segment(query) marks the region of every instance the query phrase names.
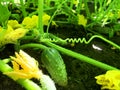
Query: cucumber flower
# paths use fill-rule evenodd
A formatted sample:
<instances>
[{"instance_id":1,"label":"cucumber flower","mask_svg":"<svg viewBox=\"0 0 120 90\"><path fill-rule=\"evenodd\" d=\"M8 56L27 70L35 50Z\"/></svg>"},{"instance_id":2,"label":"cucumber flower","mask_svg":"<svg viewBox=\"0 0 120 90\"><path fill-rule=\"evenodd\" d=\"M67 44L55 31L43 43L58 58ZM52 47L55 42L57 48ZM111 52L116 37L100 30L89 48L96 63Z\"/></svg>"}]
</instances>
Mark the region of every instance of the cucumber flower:
<instances>
[{"instance_id":1,"label":"cucumber flower","mask_svg":"<svg viewBox=\"0 0 120 90\"><path fill-rule=\"evenodd\" d=\"M1 26L0 29L0 47L1 47L7 44L11 43L12 44L16 44L18 40L19 39L25 36L28 31L27 29L21 28L13 29L13 27L9 25L8 24L8 28L4 30Z\"/></svg>"},{"instance_id":2,"label":"cucumber flower","mask_svg":"<svg viewBox=\"0 0 120 90\"><path fill-rule=\"evenodd\" d=\"M38 16L34 15L31 17L25 17L23 21L22 20L22 24L25 28L29 29L36 28L38 23Z\"/></svg>"},{"instance_id":3,"label":"cucumber flower","mask_svg":"<svg viewBox=\"0 0 120 90\"><path fill-rule=\"evenodd\" d=\"M43 89L41 90L56 90L55 84L53 80L47 75L43 74L42 72L38 67L38 63L34 58L30 56L26 53L23 51L21 49L19 53L15 52L15 57L11 56L9 57L12 59L13 71L6 72L2 73L10 77L14 80L23 79L29 79L34 78L40 81L41 86L39 87ZM33 87L35 86L30 86L29 83L25 82L26 86L27 85L26 87L30 88ZM28 89L30 90L32 89Z\"/></svg>"},{"instance_id":4,"label":"cucumber flower","mask_svg":"<svg viewBox=\"0 0 120 90\"><path fill-rule=\"evenodd\" d=\"M85 27L87 23L87 19L83 16L85 15L81 15L79 14L77 15L78 19L78 25L83 25Z\"/></svg>"},{"instance_id":5,"label":"cucumber flower","mask_svg":"<svg viewBox=\"0 0 120 90\"><path fill-rule=\"evenodd\" d=\"M25 17L23 21L22 22L23 27L24 25L24 28L29 29L37 28L38 22L38 16L36 15L31 16L33 17ZM49 24L49 19L50 21L51 16L47 15L49 14L44 13L42 19L43 26L44 25L48 26L47 25ZM52 20L52 25L57 26L57 24L53 21Z\"/></svg>"},{"instance_id":6,"label":"cucumber flower","mask_svg":"<svg viewBox=\"0 0 120 90\"><path fill-rule=\"evenodd\" d=\"M118 70L110 70L105 73L107 74L103 74L95 77L97 79L96 83L103 86L100 88L103 90L105 89L110 90L120 90L120 71Z\"/></svg>"},{"instance_id":7,"label":"cucumber flower","mask_svg":"<svg viewBox=\"0 0 120 90\"><path fill-rule=\"evenodd\" d=\"M40 79L41 75L42 77L42 72L38 67L38 62L33 58L23 51L21 49L19 53L15 52L15 55L16 57L11 56L10 58L12 59L13 71L9 72L5 72L4 74L10 77L14 80L23 79L29 79L33 78Z\"/></svg>"},{"instance_id":8,"label":"cucumber flower","mask_svg":"<svg viewBox=\"0 0 120 90\"><path fill-rule=\"evenodd\" d=\"M8 20L8 25L12 27L14 29L21 28L21 26L18 22L17 20Z\"/></svg>"}]
</instances>

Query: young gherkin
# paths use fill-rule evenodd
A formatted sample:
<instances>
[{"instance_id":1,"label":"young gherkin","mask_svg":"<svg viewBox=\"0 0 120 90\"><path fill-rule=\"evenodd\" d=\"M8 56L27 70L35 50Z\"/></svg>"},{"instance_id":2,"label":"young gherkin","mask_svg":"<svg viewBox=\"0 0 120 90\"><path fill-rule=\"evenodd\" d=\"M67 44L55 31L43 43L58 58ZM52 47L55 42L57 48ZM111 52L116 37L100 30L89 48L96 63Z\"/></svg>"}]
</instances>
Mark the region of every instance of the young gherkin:
<instances>
[{"instance_id":1,"label":"young gherkin","mask_svg":"<svg viewBox=\"0 0 120 90\"><path fill-rule=\"evenodd\" d=\"M65 65L63 60L60 54L56 49L52 48L49 48L45 50L42 52L41 58L42 62L43 63L45 67L48 71L50 74L52 78L58 85L62 86L66 86L67 84L67 74Z\"/></svg>"}]
</instances>

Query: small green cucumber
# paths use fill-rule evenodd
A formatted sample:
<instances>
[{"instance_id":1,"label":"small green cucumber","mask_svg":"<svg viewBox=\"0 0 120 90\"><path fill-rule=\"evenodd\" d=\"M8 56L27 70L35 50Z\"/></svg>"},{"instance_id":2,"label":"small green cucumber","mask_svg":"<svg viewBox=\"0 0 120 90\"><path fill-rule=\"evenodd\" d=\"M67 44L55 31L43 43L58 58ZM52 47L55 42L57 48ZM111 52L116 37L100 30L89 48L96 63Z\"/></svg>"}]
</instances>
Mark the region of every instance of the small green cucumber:
<instances>
[{"instance_id":1,"label":"small green cucumber","mask_svg":"<svg viewBox=\"0 0 120 90\"><path fill-rule=\"evenodd\" d=\"M67 84L67 74L65 65L63 60L60 54L56 49L52 48L47 48L49 49L46 49L42 52L41 57L42 62L47 70L51 76L52 78L55 82L56 83L61 86L66 86Z\"/></svg>"}]
</instances>

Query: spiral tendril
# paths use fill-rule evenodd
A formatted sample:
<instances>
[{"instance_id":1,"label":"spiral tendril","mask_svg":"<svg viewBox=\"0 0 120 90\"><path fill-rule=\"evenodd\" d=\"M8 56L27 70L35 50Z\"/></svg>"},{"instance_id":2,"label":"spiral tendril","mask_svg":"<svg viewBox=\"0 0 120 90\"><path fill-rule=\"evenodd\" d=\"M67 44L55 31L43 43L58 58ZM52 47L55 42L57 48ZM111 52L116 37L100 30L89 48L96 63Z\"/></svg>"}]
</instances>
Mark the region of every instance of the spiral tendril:
<instances>
[{"instance_id":1,"label":"spiral tendril","mask_svg":"<svg viewBox=\"0 0 120 90\"><path fill-rule=\"evenodd\" d=\"M73 43L83 43L87 44L91 42L90 41L94 38L99 36L92 36L89 40L85 40L87 39L83 37L84 38L67 38L63 40L63 39L48 38L41 40L44 41L42 40L46 41L55 42L55 43L60 42Z\"/></svg>"},{"instance_id":2,"label":"spiral tendril","mask_svg":"<svg viewBox=\"0 0 120 90\"><path fill-rule=\"evenodd\" d=\"M64 40L60 38L58 39L51 38L53 39L49 38L41 40L44 41L42 42L48 41L52 42L65 44L68 43L82 43L89 44L94 38L98 38L106 42L119 49L120 49L120 46L113 42L107 39L102 36L98 35L93 35L89 40L85 40L87 39L83 37L84 38L77 38L79 39L75 38L68 38L64 39Z\"/></svg>"},{"instance_id":3,"label":"spiral tendril","mask_svg":"<svg viewBox=\"0 0 120 90\"><path fill-rule=\"evenodd\" d=\"M87 38L68 38L64 40L70 43L83 43L88 44L89 42L85 39Z\"/></svg>"}]
</instances>

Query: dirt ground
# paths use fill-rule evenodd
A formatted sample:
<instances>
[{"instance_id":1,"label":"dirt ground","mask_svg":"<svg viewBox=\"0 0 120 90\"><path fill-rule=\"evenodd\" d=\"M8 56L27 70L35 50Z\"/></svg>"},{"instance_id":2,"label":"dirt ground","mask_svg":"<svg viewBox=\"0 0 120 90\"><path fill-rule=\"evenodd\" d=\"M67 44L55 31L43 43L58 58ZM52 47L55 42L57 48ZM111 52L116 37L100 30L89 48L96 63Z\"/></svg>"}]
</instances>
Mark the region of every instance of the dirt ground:
<instances>
[{"instance_id":1,"label":"dirt ground","mask_svg":"<svg viewBox=\"0 0 120 90\"><path fill-rule=\"evenodd\" d=\"M66 87L62 87L57 85L56 84L57 90L100 90L100 86L96 84L96 81L94 77L98 75L103 74L107 71L94 66L71 57L64 55L66 54L61 54L63 58L66 65L66 67L68 75L68 84ZM120 68L120 58L119 60L120 54L120 50L114 49L112 49L112 46L99 39L94 39L91 43L87 44L81 43L74 44L76 45L72 47L70 46L62 46L66 48L74 51L92 58L110 65L115 67ZM68 37L71 38L85 37L88 39L90 38L86 36L88 32L82 27L80 27L72 25L67 25L69 26L62 26L58 28L50 28L51 32L56 35L59 36L64 39ZM10 79L6 76L1 73L0 76L0 82L1 82L0 86L0 90L26 90L23 88L15 82L14 81ZM1 59L4 58L8 58L9 55L14 55L13 45L7 45L7 46L4 50L0 52ZM36 51L30 49L25 51L37 60L40 60L40 56L41 50L40 52ZM120 40L120 36L114 36L114 37L109 40L111 40L119 45L120 45L120 41L117 40ZM100 51L93 48L93 44L100 47L102 50ZM42 68L42 65L41 66Z\"/></svg>"}]
</instances>

